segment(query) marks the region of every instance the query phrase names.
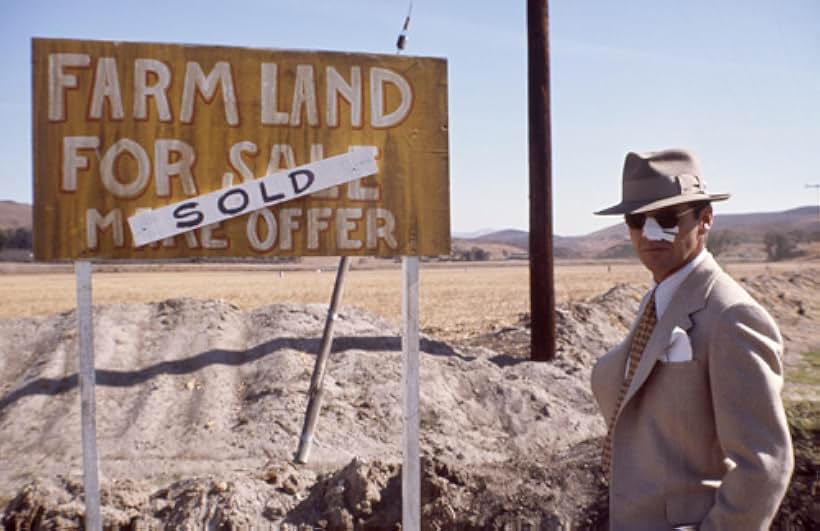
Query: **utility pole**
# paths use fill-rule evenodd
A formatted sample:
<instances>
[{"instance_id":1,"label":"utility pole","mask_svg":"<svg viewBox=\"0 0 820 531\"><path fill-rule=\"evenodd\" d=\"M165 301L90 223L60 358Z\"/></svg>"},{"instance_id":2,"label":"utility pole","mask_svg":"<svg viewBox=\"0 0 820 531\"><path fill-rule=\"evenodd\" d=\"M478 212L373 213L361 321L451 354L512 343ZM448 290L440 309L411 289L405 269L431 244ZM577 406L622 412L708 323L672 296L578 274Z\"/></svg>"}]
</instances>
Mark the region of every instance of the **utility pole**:
<instances>
[{"instance_id":1,"label":"utility pole","mask_svg":"<svg viewBox=\"0 0 820 531\"><path fill-rule=\"evenodd\" d=\"M548 18L548 0L528 0L527 7L528 41L529 168L530 223L529 238L530 266L531 346L531 360L550 361L555 357L555 297L554 293L551 170L551 132Z\"/></svg>"}]
</instances>

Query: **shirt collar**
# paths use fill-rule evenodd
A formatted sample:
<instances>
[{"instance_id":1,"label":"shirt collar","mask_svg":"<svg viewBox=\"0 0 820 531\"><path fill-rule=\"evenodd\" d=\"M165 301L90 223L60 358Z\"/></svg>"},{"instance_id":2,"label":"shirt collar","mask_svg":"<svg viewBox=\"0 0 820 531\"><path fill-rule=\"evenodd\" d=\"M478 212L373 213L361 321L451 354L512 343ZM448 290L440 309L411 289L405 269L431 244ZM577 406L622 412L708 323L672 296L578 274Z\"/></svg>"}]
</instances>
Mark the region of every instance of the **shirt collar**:
<instances>
[{"instance_id":1,"label":"shirt collar","mask_svg":"<svg viewBox=\"0 0 820 531\"><path fill-rule=\"evenodd\" d=\"M668 307L674 295L680 286L687 277L709 254L705 247L697 256L686 264L680 269L662 281L658 284L653 282L653 287L655 290L655 303L657 317L659 320Z\"/></svg>"}]
</instances>

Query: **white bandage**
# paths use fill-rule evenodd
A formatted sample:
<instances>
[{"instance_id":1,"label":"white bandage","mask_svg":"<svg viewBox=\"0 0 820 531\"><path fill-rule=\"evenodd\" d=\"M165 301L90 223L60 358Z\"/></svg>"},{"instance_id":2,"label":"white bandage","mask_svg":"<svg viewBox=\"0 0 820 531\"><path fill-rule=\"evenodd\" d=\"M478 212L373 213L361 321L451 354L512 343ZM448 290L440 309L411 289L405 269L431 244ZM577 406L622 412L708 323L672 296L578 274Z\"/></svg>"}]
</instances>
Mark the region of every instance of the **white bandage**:
<instances>
[{"instance_id":1,"label":"white bandage","mask_svg":"<svg viewBox=\"0 0 820 531\"><path fill-rule=\"evenodd\" d=\"M643 237L649 240L673 242L679 230L677 226L670 229L665 229L660 226L655 219L651 217L647 217L643 229Z\"/></svg>"}]
</instances>

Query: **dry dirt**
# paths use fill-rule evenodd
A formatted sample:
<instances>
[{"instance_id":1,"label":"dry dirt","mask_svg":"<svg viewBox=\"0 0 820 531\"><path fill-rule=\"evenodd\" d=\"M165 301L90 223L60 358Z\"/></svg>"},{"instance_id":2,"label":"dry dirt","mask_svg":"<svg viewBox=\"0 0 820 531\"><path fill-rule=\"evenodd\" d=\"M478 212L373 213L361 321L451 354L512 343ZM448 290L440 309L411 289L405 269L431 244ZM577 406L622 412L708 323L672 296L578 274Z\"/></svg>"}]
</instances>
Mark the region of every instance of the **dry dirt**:
<instances>
[{"instance_id":1,"label":"dry dirt","mask_svg":"<svg viewBox=\"0 0 820 531\"><path fill-rule=\"evenodd\" d=\"M307 391L325 317L325 304L274 304L249 309L223 300L186 297L153 302L103 304L94 308L97 379L97 424L105 526L114 529L274 529L279 528L396 529L401 521L400 452L401 428L401 347L396 322L348 305L341 311L325 382L325 399L309 465L293 464L306 404ZM558 353L555 363L528 362L529 329L527 316L470 334L433 325L421 345L422 518L424 529L595 529L603 515L604 487L599 479L598 444L604 431L587 384L593 360L622 337L637 308L641 288L620 284L594 297L562 303L557 311ZM83 516L79 405L76 369L76 322L72 311L0 320L0 521L10 529L79 527ZM820 295L815 274L775 271L751 276L734 273L780 321L787 344L787 397L797 403L794 432L798 455L798 472L775 529L811 529L820 525L818 451L816 361L820 320Z\"/></svg>"}]
</instances>

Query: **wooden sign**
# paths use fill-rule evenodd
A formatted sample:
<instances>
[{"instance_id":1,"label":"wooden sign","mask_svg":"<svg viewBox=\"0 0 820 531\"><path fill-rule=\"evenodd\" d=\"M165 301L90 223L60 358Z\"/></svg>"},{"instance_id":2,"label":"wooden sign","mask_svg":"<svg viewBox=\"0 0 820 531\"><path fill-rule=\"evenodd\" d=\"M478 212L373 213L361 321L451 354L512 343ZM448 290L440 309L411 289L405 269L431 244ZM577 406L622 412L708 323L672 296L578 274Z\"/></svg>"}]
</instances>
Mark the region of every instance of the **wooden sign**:
<instances>
[{"instance_id":1,"label":"wooden sign","mask_svg":"<svg viewBox=\"0 0 820 531\"><path fill-rule=\"evenodd\" d=\"M106 258L151 259L209 257L340 255L447 255L450 247L446 60L403 56L48 39L33 39L34 254L40 260ZM288 179L288 171L353 151L366 152L377 161L377 173L292 200L279 201L142 247L135 241L127 220L139 214L260 179Z\"/></svg>"}]
</instances>

